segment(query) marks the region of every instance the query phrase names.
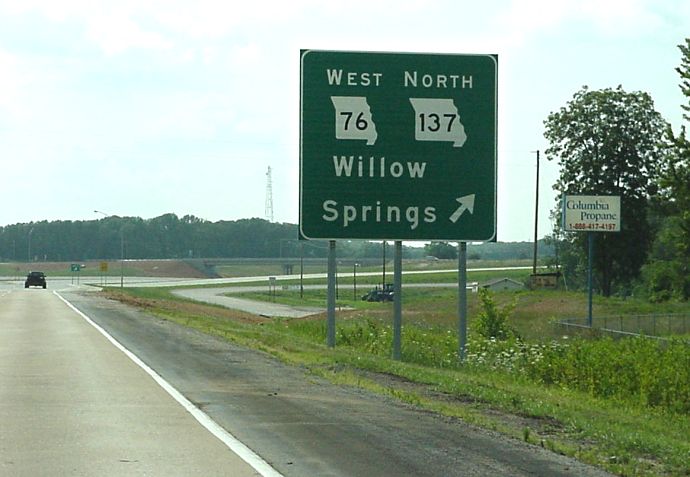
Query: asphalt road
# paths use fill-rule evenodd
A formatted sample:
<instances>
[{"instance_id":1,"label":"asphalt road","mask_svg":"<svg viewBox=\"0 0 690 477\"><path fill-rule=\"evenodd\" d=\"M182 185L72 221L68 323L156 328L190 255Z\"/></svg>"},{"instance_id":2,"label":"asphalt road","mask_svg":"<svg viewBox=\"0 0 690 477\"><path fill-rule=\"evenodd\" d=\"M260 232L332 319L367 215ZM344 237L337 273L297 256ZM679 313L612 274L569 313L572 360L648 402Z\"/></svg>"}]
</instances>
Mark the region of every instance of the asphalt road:
<instances>
[{"instance_id":1,"label":"asphalt road","mask_svg":"<svg viewBox=\"0 0 690 477\"><path fill-rule=\"evenodd\" d=\"M4 287L0 292L0 476L83 476L162 475L247 476L260 475L255 469L229 449L227 443L216 437L144 370L51 291L39 289L12 289Z\"/></svg>"},{"instance_id":2,"label":"asphalt road","mask_svg":"<svg viewBox=\"0 0 690 477\"><path fill-rule=\"evenodd\" d=\"M297 307L264 301L250 300L226 295L231 293L254 292L267 292L267 287L218 287L216 288L186 288L176 289L172 291L173 294L198 301L214 304L251 313L257 315L268 317L275 317L298 318L320 313L326 311L326 307L309 307L305 306Z\"/></svg>"},{"instance_id":3,"label":"asphalt road","mask_svg":"<svg viewBox=\"0 0 690 477\"><path fill-rule=\"evenodd\" d=\"M202 288L179 288L171 290L173 294L186 298L202 302L223 306L227 308L239 310L249 313L266 317L298 318L326 312L326 307L300 306L293 306L267 301L252 300L230 295L252 292L268 293L268 287L250 286L228 286L224 287ZM457 288L457 283L413 283L405 285L404 289L415 288ZM304 290L324 290L327 285L304 285ZM341 288L341 293L346 293L352 297L352 285ZM370 290L370 286L360 287L359 297Z\"/></svg>"},{"instance_id":4,"label":"asphalt road","mask_svg":"<svg viewBox=\"0 0 690 477\"><path fill-rule=\"evenodd\" d=\"M337 386L308 374L302 369L285 365L268 356L153 317L143 312L86 292L65 292L64 296L211 418L285 476L580 476L602 476L607 474L578 462L497 434L469 426L458 420L440 417L355 388ZM44 321L31 334L40 334L39 328L46 328L46 334L58 333L65 325L62 321L56 328ZM163 473L154 469L150 475L213 475L198 473ZM84 346L62 347L62 353L80 353ZM106 393L101 393L103 408L113 407ZM129 376L115 380L122 388L129 385ZM93 375L95 389L104 384L95 371ZM48 416L50 427L60 425L59 419ZM164 428L170 423L161 417L156 424ZM194 437L200 447L206 446L202 437ZM3 313L2 320L19 321ZM74 315L61 320L82 320ZM131 444L132 451L145 443ZM174 463L181 458L174 455L169 457ZM40 385L31 391L41 394ZM78 403L63 403L78 408ZM12 394L11 400L22 399ZM139 423L128 421L135 428Z\"/></svg>"}]
</instances>

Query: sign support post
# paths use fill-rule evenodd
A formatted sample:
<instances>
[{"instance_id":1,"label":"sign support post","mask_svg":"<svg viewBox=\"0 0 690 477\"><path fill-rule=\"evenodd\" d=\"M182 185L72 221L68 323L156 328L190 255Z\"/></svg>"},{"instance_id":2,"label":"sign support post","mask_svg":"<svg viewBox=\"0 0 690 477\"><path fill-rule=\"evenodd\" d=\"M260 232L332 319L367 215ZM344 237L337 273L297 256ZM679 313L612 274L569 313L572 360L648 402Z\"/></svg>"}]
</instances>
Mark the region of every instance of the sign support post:
<instances>
[{"instance_id":1,"label":"sign support post","mask_svg":"<svg viewBox=\"0 0 690 477\"><path fill-rule=\"evenodd\" d=\"M301 242L300 263L300 299L303 299L304 285L303 286L304 276L304 244L305 243Z\"/></svg>"},{"instance_id":2,"label":"sign support post","mask_svg":"<svg viewBox=\"0 0 690 477\"><path fill-rule=\"evenodd\" d=\"M336 240L329 240L328 259L328 268L327 313L327 346L331 348L335 347L336 335L335 328L336 286L336 280L335 276L336 270Z\"/></svg>"},{"instance_id":3,"label":"sign support post","mask_svg":"<svg viewBox=\"0 0 690 477\"><path fill-rule=\"evenodd\" d=\"M79 284L79 273L81 269L81 265L79 264L71 264L70 269L72 273L72 282L70 283L74 284L75 282L75 275L76 277L76 282L78 286Z\"/></svg>"},{"instance_id":4,"label":"sign support post","mask_svg":"<svg viewBox=\"0 0 690 477\"><path fill-rule=\"evenodd\" d=\"M394 359L401 359L402 240L458 242L461 249L459 323L460 359L464 358L467 337L466 268L466 242L471 241L492 241L496 238L497 152L497 56L484 54L471 55L302 50L300 54L300 196L299 231L302 238L329 240L328 346L335 346L335 239L382 240L385 255L386 239L395 241L394 290ZM384 254L382 287L386 285Z\"/></svg>"},{"instance_id":5,"label":"sign support post","mask_svg":"<svg viewBox=\"0 0 690 477\"><path fill-rule=\"evenodd\" d=\"M593 323L593 264L594 242L594 233L588 231L588 325L591 330Z\"/></svg>"},{"instance_id":6,"label":"sign support post","mask_svg":"<svg viewBox=\"0 0 690 477\"><path fill-rule=\"evenodd\" d=\"M103 260L100 264L99 268L101 273L101 284L105 286L107 286L107 282L108 262Z\"/></svg>"},{"instance_id":7,"label":"sign support post","mask_svg":"<svg viewBox=\"0 0 690 477\"><path fill-rule=\"evenodd\" d=\"M356 271L358 264L356 261L353 265L353 300L357 301L357 286L356 275Z\"/></svg>"},{"instance_id":8,"label":"sign support post","mask_svg":"<svg viewBox=\"0 0 690 477\"><path fill-rule=\"evenodd\" d=\"M393 329L393 359L397 360L401 360L401 338L402 316L402 241L395 241L394 245L395 249L394 264L394 306Z\"/></svg>"},{"instance_id":9,"label":"sign support post","mask_svg":"<svg viewBox=\"0 0 690 477\"><path fill-rule=\"evenodd\" d=\"M460 362L464 362L467 340L467 253L467 246L466 242L459 242L458 247L458 355Z\"/></svg>"}]
</instances>

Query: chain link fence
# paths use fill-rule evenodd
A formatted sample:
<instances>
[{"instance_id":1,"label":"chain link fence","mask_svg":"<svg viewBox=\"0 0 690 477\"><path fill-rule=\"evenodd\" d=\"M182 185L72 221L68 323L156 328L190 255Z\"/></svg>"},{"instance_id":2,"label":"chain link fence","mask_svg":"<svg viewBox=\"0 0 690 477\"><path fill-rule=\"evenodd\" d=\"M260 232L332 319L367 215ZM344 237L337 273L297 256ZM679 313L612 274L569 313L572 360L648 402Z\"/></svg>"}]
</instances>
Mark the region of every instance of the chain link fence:
<instances>
[{"instance_id":1,"label":"chain link fence","mask_svg":"<svg viewBox=\"0 0 690 477\"><path fill-rule=\"evenodd\" d=\"M619 315L596 317L592 317L592 329L616 336L643 336L659 338L684 337L690 340L690 314L650 314L648 315ZM558 324L566 329L577 330L589 329L586 318L573 318L562 320Z\"/></svg>"}]
</instances>

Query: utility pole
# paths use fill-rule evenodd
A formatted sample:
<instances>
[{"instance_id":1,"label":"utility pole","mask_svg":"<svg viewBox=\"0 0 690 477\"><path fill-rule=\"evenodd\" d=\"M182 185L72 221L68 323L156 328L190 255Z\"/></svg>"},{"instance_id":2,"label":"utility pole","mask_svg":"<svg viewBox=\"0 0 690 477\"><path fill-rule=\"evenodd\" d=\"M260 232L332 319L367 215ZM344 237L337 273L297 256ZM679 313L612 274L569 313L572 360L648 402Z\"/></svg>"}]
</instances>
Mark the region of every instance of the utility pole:
<instances>
[{"instance_id":1,"label":"utility pole","mask_svg":"<svg viewBox=\"0 0 690 477\"><path fill-rule=\"evenodd\" d=\"M273 197L272 192L272 185L271 168L269 165L266 175L267 179L266 188L265 213L265 217L269 222L273 222L274 220Z\"/></svg>"},{"instance_id":2,"label":"utility pole","mask_svg":"<svg viewBox=\"0 0 690 477\"><path fill-rule=\"evenodd\" d=\"M28 260L29 264L32 260L31 253L31 238L33 231L34 233L34 229L33 227L29 230L28 237L28 254L27 252L28 258Z\"/></svg>"}]
</instances>

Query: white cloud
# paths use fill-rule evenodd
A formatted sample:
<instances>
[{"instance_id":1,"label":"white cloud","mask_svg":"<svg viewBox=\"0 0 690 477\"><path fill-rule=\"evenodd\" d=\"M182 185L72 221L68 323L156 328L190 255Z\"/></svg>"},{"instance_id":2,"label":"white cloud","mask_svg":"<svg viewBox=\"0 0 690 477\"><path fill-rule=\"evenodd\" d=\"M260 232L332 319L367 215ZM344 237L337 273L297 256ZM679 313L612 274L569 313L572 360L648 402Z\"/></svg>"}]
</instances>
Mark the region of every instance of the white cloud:
<instances>
[{"instance_id":1,"label":"white cloud","mask_svg":"<svg viewBox=\"0 0 690 477\"><path fill-rule=\"evenodd\" d=\"M248 43L239 45L233 48L232 55L233 59L238 63L238 66L243 67L248 64L257 63L263 54L262 48L255 42Z\"/></svg>"},{"instance_id":2,"label":"white cloud","mask_svg":"<svg viewBox=\"0 0 690 477\"><path fill-rule=\"evenodd\" d=\"M0 110L4 109L11 110L15 109L15 102L21 80L21 73L19 72L18 61L15 56L7 52L0 50L0 82Z\"/></svg>"},{"instance_id":3,"label":"white cloud","mask_svg":"<svg viewBox=\"0 0 690 477\"><path fill-rule=\"evenodd\" d=\"M641 36L662 27L664 22L654 10L660 3L649 0L513 0L508 8L498 15L496 23L498 31L502 31L504 45L521 46L531 40L546 34L553 34L569 27L577 26L581 36L583 27L592 26L598 36L620 36L624 37Z\"/></svg>"},{"instance_id":4,"label":"white cloud","mask_svg":"<svg viewBox=\"0 0 690 477\"><path fill-rule=\"evenodd\" d=\"M654 5L660 3L643 0L587 0L580 3L579 13L583 19L589 19L598 29L603 36L612 36L635 37L647 34L663 26L663 21L653 10Z\"/></svg>"},{"instance_id":5,"label":"white cloud","mask_svg":"<svg viewBox=\"0 0 690 477\"><path fill-rule=\"evenodd\" d=\"M79 23L84 25L87 38L99 45L106 54L117 54L132 48L157 49L170 48L171 42L160 32L144 29L137 20L141 18L153 18L159 8L165 8L165 4L158 4L158 2L142 2L130 0L120 0L116 2L104 1L76 0L24 0L0 6L0 10L4 9L8 15L25 15L31 13L40 15L54 23L58 23L70 21Z\"/></svg>"},{"instance_id":6,"label":"white cloud","mask_svg":"<svg viewBox=\"0 0 690 477\"><path fill-rule=\"evenodd\" d=\"M270 29L272 25L290 22L297 19L306 11L317 6L321 2L296 0L289 2L277 1L230 2L222 0L200 0L193 2L185 1L170 3L150 14L155 14L158 22L167 29L188 37L193 40L206 39L216 39L236 35L241 32L252 31L257 34L264 32L267 36L271 36Z\"/></svg>"},{"instance_id":7,"label":"white cloud","mask_svg":"<svg viewBox=\"0 0 690 477\"><path fill-rule=\"evenodd\" d=\"M19 128L34 129L45 115L45 106L52 101L53 92L67 74L63 71L58 71L50 60L40 61L42 60L33 61L21 55L13 54L0 49L0 124L5 124L0 128L0 132L5 128L12 128L14 135Z\"/></svg>"},{"instance_id":8,"label":"white cloud","mask_svg":"<svg viewBox=\"0 0 690 477\"><path fill-rule=\"evenodd\" d=\"M123 16L119 17L95 15L88 19L87 37L100 46L105 53L109 55L118 54L130 49L150 49L155 50L168 49L173 46L172 42L159 33L145 30L131 19Z\"/></svg>"},{"instance_id":9,"label":"white cloud","mask_svg":"<svg viewBox=\"0 0 690 477\"><path fill-rule=\"evenodd\" d=\"M10 14L15 15L25 14L31 12L37 12L52 21L59 22L64 21L68 18L81 15L85 12L90 11L94 2L87 0L63 0L59 1L43 0L24 0L20 2L14 1L7 2L0 6Z\"/></svg>"}]
</instances>

